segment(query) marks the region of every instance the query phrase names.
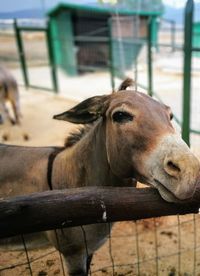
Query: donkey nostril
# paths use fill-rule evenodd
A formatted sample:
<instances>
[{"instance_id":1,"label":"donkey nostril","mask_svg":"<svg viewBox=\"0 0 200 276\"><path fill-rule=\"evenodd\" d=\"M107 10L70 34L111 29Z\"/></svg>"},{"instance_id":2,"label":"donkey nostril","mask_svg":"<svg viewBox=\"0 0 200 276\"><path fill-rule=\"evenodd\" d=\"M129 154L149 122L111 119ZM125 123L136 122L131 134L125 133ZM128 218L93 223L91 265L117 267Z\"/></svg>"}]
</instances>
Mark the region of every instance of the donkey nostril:
<instances>
[{"instance_id":1,"label":"donkey nostril","mask_svg":"<svg viewBox=\"0 0 200 276\"><path fill-rule=\"evenodd\" d=\"M177 167L179 166L175 164L171 161L169 161L168 160L167 165L169 169L174 171L179 172L181 171L179 167Z\"/></svg>"},{"instance_id":2,"label":"donkey nostril","mask_svg":"<svg viewBox=\"0 0 200 276\"><path fill-rule=\"evenodd\" d=\"M166 158L164 161L164 169L167 174L173 177L178 178L180 175L181 169L179 165L179 164L176 163L172 161L170 157L170 159Z\"/></svg>"}]
</instances>

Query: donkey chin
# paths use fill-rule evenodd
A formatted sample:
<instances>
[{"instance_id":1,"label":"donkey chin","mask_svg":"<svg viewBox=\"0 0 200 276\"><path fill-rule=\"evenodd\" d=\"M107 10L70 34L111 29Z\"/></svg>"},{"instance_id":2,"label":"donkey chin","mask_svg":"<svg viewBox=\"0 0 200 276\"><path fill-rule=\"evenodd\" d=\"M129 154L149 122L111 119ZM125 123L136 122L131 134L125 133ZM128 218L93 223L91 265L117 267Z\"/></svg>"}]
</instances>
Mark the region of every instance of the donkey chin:
<instances>
[{"instance_id":1,"label":"donkey chin","mask_svg":"<svg viewBox=\"0 0 200 276\"><path fill-rule=\"evenodd\" d=\"M185 142L181 139L179 135L174 134L163 138L159 143L155 150L151 153L149 157L146 161L145 167L148 172L147 183L157 188L160 194L163 199L169 202L179 202L186 201L192 198L193 194L194 194L197 182L200 172L200 164L198 160L191 151Z\"/></svg>"}]
</instances>

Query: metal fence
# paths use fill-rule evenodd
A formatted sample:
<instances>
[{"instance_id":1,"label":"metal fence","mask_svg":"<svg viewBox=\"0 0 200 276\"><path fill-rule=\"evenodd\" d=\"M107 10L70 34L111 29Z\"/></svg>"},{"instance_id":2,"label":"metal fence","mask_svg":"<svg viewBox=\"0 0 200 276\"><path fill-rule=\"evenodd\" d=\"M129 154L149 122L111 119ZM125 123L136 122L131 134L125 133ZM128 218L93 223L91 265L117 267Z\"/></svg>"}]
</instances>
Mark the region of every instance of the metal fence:
<instances>
[{"instance_id":1,"label":"metal fence","mask_svg":"<svg viewBox=\"0 0 200 276\"><path fill-rule=\"evenodd\" d=\"M109 230L111 228L108 224L108 240L103 247L94 254L91 265L89 275L155 275L199 275L200 271L199 265L200 241L200 237L198 231L200 221L198 215L188 215L183 217L173 217L154 219L135 222L121 222L116 224L112 230L112 236ZM47 247L36 249L30 249L27 244L28 239L25 235L21 237L23 250L18 251L8 250L1 252L1 265L0 272L2 276L14 273L17 275L68 275L63 265L62 256L51 247ZM82 230L85 233L83 225Z\"/></svg>"},{"instance_id":2,"label":"metal fence","mask_svg":"<svg viewBox=\"0 0 200 276\"><path fill-rule=\"evenodd\" d=\"M26 87L30 87L51 90L57 92L58 88L56 72L54 57L54 52L52 46L52 39L49 24L45 26L35 27L28 26L18 23L15 19L14 23L14 27L20 60L22 70L24 78L24 82ZM38 60L40 62L40 66L44 65L48 67L49 73L50 74L49 79L52 80L52 85L49 87L33 84L31 81L31 73L29 70L29 64L34 65L33 63L37 63ZM42 45L44 47L41 47L42 42L38 46L36 43L33 45L31 45L35 42L31 41L29 43L29 38L33 32L37 34L39 41L44 41L45 45ZM40 56L35 57L33 54L33 47L40 47L40 51L36 51L35 53L40 53ZM34 34L34 39L36 36ZM27 32L29 35L28 37Z\"/></svg>"},{"instance_id":3,"label":"metal fence","mask_svg":"<svg viewBox=\"0 0 200 276\"><path fill-rule=\"evenodd\" d=\"M200 238L198 229L199 227L199 216L193 214L184 216L156 218L134 222L121 222L116 224L112 230L111 236L111 224L107 223L108 240L101 249L96 252L93 257L89 275L197 275L200 273L199 260ZM19 275L67 275L63 263L62 256L51 247L34 250L30 248L30 236L23 235L17 238L22 241L22 250L18 251L8 250L5 252L0 251L1 257L1 266L0 271L1 275L9 275L9 272ZM144 209L137 213L128 212L131 217L139 218L143 216L151 216L152 212L160 214L166 209L166 214L178 212L182 213L189 212L189 210L198 210L199 206L198 202L192 207L186 203L181 207L176 204L173 206L168 203L163 202L152 190L147 197L152 196L151 206L149 215L146 211L149 207L149 202L144 200ZM20 219L34 213L34 206L36 211L38 206L42 206L35 196L35 204L27 203L28 197L24 197L21 203L18 201L18 207L25 206L29 212L22 211L20 216L20 208L16 208L17 217ZM91 206L98 209L97 214L90 221L102 220L102 209L97 206L101 204L97 196L87 197L87 188L84 196L81 202L88 201L87 208L91 210ZM111 216L110 209L114 209L111 202L118 201L117 197L112 198L112 194L105 190L105 194L100 196L107 207L108 220L116 217L117 212ZM17 229L23 229L23 226L14 225L14 223L10 223L10 216L4 211L2 216L4 232L1 229L1 235L8 235L5 231L5 222L15 227L9 232L13 234L15 230L19 232ZM70 211L68 215L70 225L77 224L76 218L80 217L80 221L87 221L87 217L84 212L76 210L78 214L70 216ZM79 206L68 190L64 190L65 197L60 193L66 204L69 208L71 200L72 208ZM85 226L81 226L83 242L87 253L87 240L89 239ZM135 205L128 201L127 205L132 209L137 209L137 203L142 204L138 198L134 199ZM63 225L59 224L66 216L65 211L57 221L50 220L52 225ZM118 204L122 207L121 216L126 210L126 197L123 197L122 201ZM49 193L49 197L47 200L47 193L44 197L45 206L51 205L50 197L55 195ZM7 206L15 201L5 200L3 204ZM156 204L163 206L162 210L157 211ZM132 188L127 188L126 194L130 199L130 189ZM33 227L38 227L37 221L32 223ZM41 218L45 215L42 211L41 215L36 217ZM45 218L44 222L50 223L49 219ZM59 210L54 203L54 210ZM75 199L79 198L77 190ZM27 229L27 224L23 223L25 229ZM42 192L38 197L42 198ZM199 191L196 198L199 198ZM133 197L134 191L131 192ZM23 204L27 202L26 206ZM67 193L70 195L68 198ZM51 211L54 212L52 207Z\"/></svg>"},{"instance_id":4,"label":"metal fence","mask_svg":"<svg viewBox=\"0 0 200 276\"><path fill-rule=\"evenodd\" d=\"M136 223L132 222L120 222L115 225L109 238L106 244L96 252L92 261L90 275L154 275L199 275L200 271L199 265L200 247L200 239L198 231L200 223L198 214L189 216L154 219L140 221ZM58 252L54 248L49 247L32 250L26 247L26 249L19 251L7 250L4 252L1 251L1 265L0 272L2 276L14 274L16 275L67 275L66 271L63 272L61 259ZM26 242L26 235L23 240Z\"/></svg>"},{"instance_id":5,"label":"metal fence","mask_svg":"<svg viewBox=\"0 0 200 276\"><path fill-rule=\"evenodd\" d=\"M174 109L174 118L182 130L182 136L185 141L195 147L200 147L197 138L195 142L195 136L199 135L200 131L199 127L200 123L199 112L199 108L197 104L199 96L198 93L199 85L193 85L198 81L199 67L198 58L192 54L200 51L200 48L193 46L193 40L194 33L193 28L194 24L193 19L193 15L195 7L192 0L188 0L185 8L184 17L184 29L177 28L177 32L174 22L168 21L165 20L165 27L162 29L162 23L160 26L160 30L165 30L161 33L168 39L164 43L160 43L159 39L156 45L151 44L149 51L149 59L148 63L149 73L148 71L149 78L149 82L148 86L149 90L149 94L154 96L168 104ZM157 84L159 84L159 80L156 76L156 70L166 70L165 66L171 67L171 71L163 71L163 91L156 88ZM157 49L156 53L152 53L153 45ZM161 61L163 57L165 53L165 58L162 65ZM148 39L152 40L151 32ZM166 53L166 49L170 49L167 55ZM167 29L169 35L165 35ZM192 67L192 62L196 61ZM166 30L166 22L168 26ZM182 75L182 80L179 76ZM194 84L192 85L192 79ZM176 77L178 74L179 78Z\"/></svg>"},{"instance_id":6,"label":"metal fence","mask_svg":"<svg viewBox=\"0 0 200 276\"><path fill-rule=\"evenodd\" d=\"M58 92L58 85L55 65L54 62L54 54L52 46L52 40L50 31L49 26L46 22L42 21L26 20L6 20L0 22L0 39L1 43L0 56L1 63L2 63L7 67L13 70L17 80L27 88L31 87L34 88L53 91ZM46 71L45 76L45 80L42 78L38 78L39 69L40 70ZM19 72L18 68L21 68L21 75Z\"/></svg>"},{"instance_id":7,"label":"metal fence","mask_svg":"<svg viewBox=\"0 0 200 276\"><path fill-rule=\"evenodd\" d=\"M179 106L175 113L175 119L182 128L182 134L185 141L190 145L190 133L198 145L196 136L200 134L199 126L200 122L197 115L198 111L198 86L195 78L193 84L194 90L191 89L191 83L195 72L199 70L192 66L192 59L196 65L199 59L192 54L200 51L198 47L192 45L193 35L193 14L194 6L192 0L188 0L185 10L185 19L184 30L178 29L173 21L166 20L162 20L155 25L155 17L149 17L149 20L143 20L136 16L123 17L117 15L105 22L105 25L98 28L94 32L90 32L89 23L85 21L84 26L81 25L76 27L82 33L75 35L75 43L77 50L77 69L79 73L88 72L92 72L97 70L110 72L111 84L113 91L116 86L115 79L122 78L128 74L134 76L135 81L142 87L147 89L149 95L157 96L171 106L174 107L173 96L165 90L168 85L170 91L173 84L179 92L174 90L174 97L176 97ZM4 63L16 65L21 65L24 84L28 87L34 87L43 88L49 90L58 91L58 82L62 85L58 78L59 70L56 62L54 45L60 37L55 37L52 33L49 23L44 22L38 26L34 24L14 21L11 25L9 30L4 26L3 31L1 31L0 38L2 42L0 51L1 59ZM146 52L146 66L145 79L143 73L141 77L137 68L140 66L140 51L145 48L146 44ZM164 69L170 64L160 64L164 54L172 63L177 66L171 75L171 80L168 73L164 78ZM156 76L156 70L161 70L163 70L163 84L166 80L167 85L162 91L159 80ZM41 70L46 71L45 78L38 78L38 75ZM154 39L155 33L155 26L159 29L158 39ZM174 75L183 73L183 82L180 78L175 79ZM8 42L10 46L6 49ZM178 69L178 63L184 63L180 64ZM40 51L36 50L40 47Z\"/></svg>"}]
</instances>

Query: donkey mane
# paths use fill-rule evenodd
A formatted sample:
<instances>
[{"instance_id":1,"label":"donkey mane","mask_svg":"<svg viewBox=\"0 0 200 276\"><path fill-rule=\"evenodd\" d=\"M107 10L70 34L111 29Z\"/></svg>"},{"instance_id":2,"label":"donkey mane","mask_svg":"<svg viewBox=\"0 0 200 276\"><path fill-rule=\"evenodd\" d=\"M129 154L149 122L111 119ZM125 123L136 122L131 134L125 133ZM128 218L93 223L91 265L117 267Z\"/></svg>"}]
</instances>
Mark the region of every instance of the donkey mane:
<instances>
[{"instance_id":1,"label":"donkey mane","mask_svg":"<svg viewBox=\"0 0 200 276\"><path fill-rule=\"evenodd\" d=\"M67 136L64 143L64 147L67 148L72 147L74 145L84 137L90 130L93 126L93 124L89 124L91 125L85 125L80 127L76 130L70 133L68 137Z\"/></svg>"},{"instance_id":2,"label":"donkey mane","mask_svg":"<svg viewBox=\"0 0 200 276\"><path fill-rule=\"evenodd\" d=\"M65 148L72 147L74 145L84 137L90 130L93 126L93 124L90 124L79 127L76 131L70 133L68 137L65 139L64 146ZM125 90L129 87L134 85L134 81L130 78L126 78L121 84L117 90L116 92L121 92L119 91Z\"/></svg>"}]
</instances>

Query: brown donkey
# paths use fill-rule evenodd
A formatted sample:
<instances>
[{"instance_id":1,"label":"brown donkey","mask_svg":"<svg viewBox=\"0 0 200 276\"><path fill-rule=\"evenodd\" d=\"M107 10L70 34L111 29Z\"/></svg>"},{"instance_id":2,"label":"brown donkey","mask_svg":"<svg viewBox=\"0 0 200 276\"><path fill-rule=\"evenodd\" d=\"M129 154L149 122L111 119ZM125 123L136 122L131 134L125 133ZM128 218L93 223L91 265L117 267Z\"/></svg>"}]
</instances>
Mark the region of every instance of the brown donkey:
<instances>
[{"instance_id":1,"label":"brown donkey","mask_svg":"<svg viewBox=\"0 0 200 276\"><path fill-rule=\"evenodd\" d=\"M83 186L114 186L127 185L127 180L136 179L157 188L164 199L171 202L188 199L192 197L200 167L199 162L181 138L176 134L171 122L172 115L170 108L141 93L125 90L130 81L125 81L121 86L124 90L110 95L92 97L82 102L70 110L55 116L53 118L79 124L92 124L81 137L75 136L67 141L67 146L62 148L46 147L37 148L0 145L0 177L1 197L8 197L53 189L73 188ZM109 232L108 224L101 224L57 230L57 237L54 231L45 232L48 239L63 255L68 268L69 275L87 275L90 261L94 252L104 243ZM85 246L87 240L87 251Z\"/></svg>"},{"instance_id":2,"label":"brown donkey","mask_svg":"<svg viewBox=\"0 0 200 276\"><path fill-rule=\"evenodd\" d=\"M0 124L3 124L6 118L7 119L8 118L11 123L14 124L19 124L20 122L20 110L19 95L18 86L16 81L11 73L5 67L1 66L0 67ZM14 120L10 115L6 106L6 105L7 100L8 101L10 102L13 109L14 116Z\"/></svg>"}]
</instances>

